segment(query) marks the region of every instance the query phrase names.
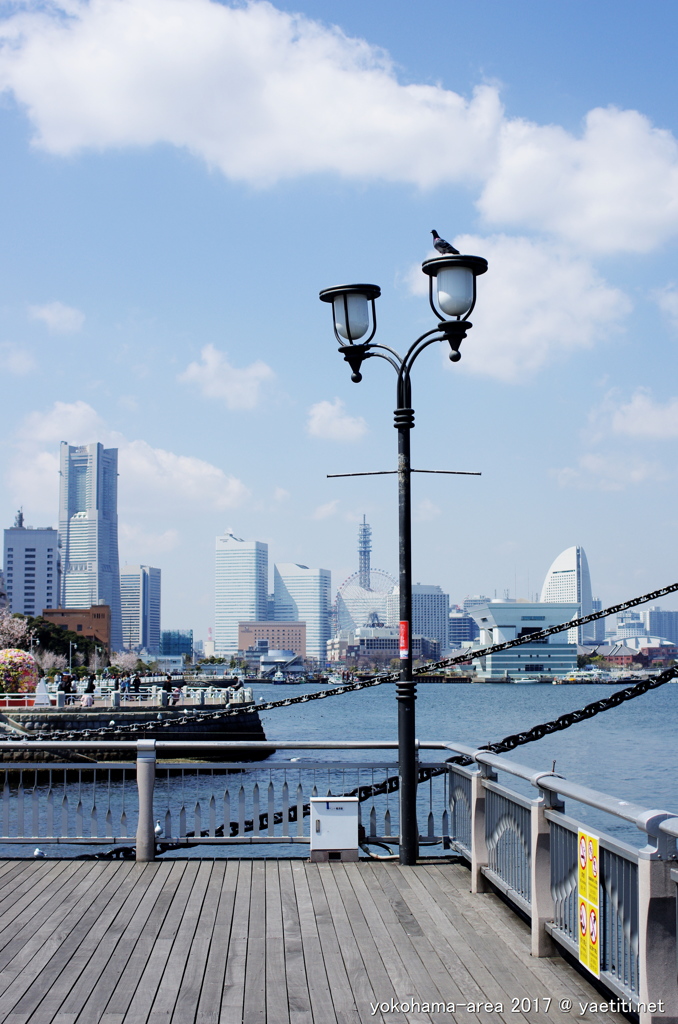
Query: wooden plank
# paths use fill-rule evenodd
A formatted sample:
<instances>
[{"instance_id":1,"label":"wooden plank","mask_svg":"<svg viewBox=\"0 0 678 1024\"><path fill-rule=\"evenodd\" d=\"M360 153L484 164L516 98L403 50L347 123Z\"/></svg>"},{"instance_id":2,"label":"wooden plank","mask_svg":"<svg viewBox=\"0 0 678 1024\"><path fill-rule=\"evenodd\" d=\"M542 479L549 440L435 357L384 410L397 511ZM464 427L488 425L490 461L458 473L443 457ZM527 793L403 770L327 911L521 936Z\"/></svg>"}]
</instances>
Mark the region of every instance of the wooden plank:
<instances>
[{"instance_id":1,"label":"wooden plank","mask_svg":"<svg viewBox=\"0 0 678 1024\"><path fill-rule=\"evenodd\" d=\"M213 867L212 860L201 860L198 871L173 941L151 1011L147 1018L148 1024L160 1024L171 1020L197 928ZM191 1019L196 1007L191 1006Z\"/></svg>"},{"instance_id":2,"label":"wooden plank","mask_svg":"<svg viewBox=\"0 0 678 1024\"><path fill-rule=\"evenodd\" d=\"M308 885L306 870L308 865L300 861L291 861L291 868L298 911L303 954L312 1013L315 1021L323 1020L323 1024L337 1024L337 1016L332 1001L332 995L316 921L315 912Z\"/></svg>"},{"instance_id":3,"label":"wooden plank","mask_svg":"<svg viewBox=\"0 0 678 1024\"><path fill-rule=\"evenodd\" d=\"M380 885L375 883L367 863L356 864L345 863L344 868L371 930L400 1001L407 1001L421 993L425 993L428 1001L442 998L416 948L412 945L410 937L401 925ZM407 1014L407 1022L430 1022L432 1018L427 1012L414 1011Z\"/></svg>"},{"instance_id":4,"label":"wooden plank","mask_svg":"<svg viewBox=\"0 0 678 1024\"><path fill-rule=\"evenodd\" d=\"M320 876L335 925L346 969L350 979L357 1007L366 1020L368 1016L379 1024L385 1021L380 1011L372 1013L372 1006L376 1003L386 1002L390 1004L397 996L355 894L348 881L341 865L320 865ZM404 1015L399 1012L388 1012L388 1024L407 1024Z\"/></svg>"},{"instance_id":5,"label":"wooden plank","mask_svg":"<svg viewBox=\"0 0 678 1024\"><path fill-rule=\"evenodd\" d=\"M285 956L285 966L287 986L287 995L290 1024L313 1024L313 1016L302 943L301 928L292 872L291 860L281 860L278 864L278 871Z\"/></svg>"},{"instance_id":6,"label":"wooden plank","mask_svg":"<svg viewBox=\"0 0 678 1024\"><path fill-rule=\"evenodd\" d=\"M100 944L91 962L95 976L90 978L89 969L82 975L78 986L69 996L63 1008L76 1009L74 1004L81 991L85 998L79 1008L79 1017L83 1024L96 1024L106 1013L106 1007L118 981L132 955L136 943L153 910L173 867L172 861L138 865L139 879L134 894L140 889L141 899L136 904L131 900L127 901L134 911L125 925L125 917L121 914ZM88 993L86 988L85 979L91 982Z\"/></svg>"},{"instance_id":7,"label":"wooden plank","mask_svg":"<svg viewBox=\"0 0 678 1024\"><path fill-rule=\"evenodd\" d=\"M134 886L133 862L104 863L102 876L103 884L92 900L91 894L83 894L70 917L55 934L59 944L40 971L34 973L39 960L34 957L28 968L4 994L3 1005L14 997L15 993L23 989L23 994L14 1007L14 1012L31 1012L35 1024L49 1024L60 1008L63 1001L84 968L97 945L103 938L110 922L114 919L127 896Z\"/></svg>"},{"instance_id":8,"label":"wooden plank","mask_svg":"<svg viewBox=\"0 0 678 1024\"><path fill-rule=\"evenodd\" d=\"M361 1019L367 1019L368 1013L363 1018L358 1010L353 989L359 978L363 977L363 983L360 987L364 989L364 966L360 957L353 956L353 961L357 969L355 974L349 978L342 954L343 950L337 936L336 925L329 907L317 864L309 863L304 865L307 882L313 905L315 921L330 989L333 1008L339 1024L360 1024ZM347 952L354 942L352 933L349 929L344 931L344 947ZM331 872L332 866L327 864L327 870ZM367 1003L362 1008L367 1011Z\"/></svg>"},{"instance_id":9,"label":"wooden plank","mask_svg":"<svg viewBox=\"0 0 678 1024\"><path fill-rule=\"evenodd\" d=\"M168 910L152 945L151 950L138 982L136 990L128 1004L125 1017L126 1024L146 1024L178 931L200 867L200 860L186 861L185 869Z\"/></svg>"},{"instance_id":10,"label":"wooden plank","mask_svg":"<svg viewBox=\"0 0 678 1024\"><path fill-rule=\"evenodd\" d=\"M69 861L62 861L40 862L40 870L31 870L14 877L8 887L8 892L0 901L0 928L11 926L25 908L32 905L37 910L36 902L44 891L51 885L53 881L63 875Z\"/></svg>"},{"instance_id":11,"label":"wooden plank","mask_svg":"<svg viewBox=\"0 0 678 1024\"><path fill-rule=\"evenodd\" d=\"M196 1019L204 979L210 954L216 958L220 955L217 950L212 950L212 940L227 861L219 860L211 863L211 871L207 888L175 1004L172 1020L180 1024L190 1024ZM218 1008L221 992L214 1008Z\"/></svg>"},{"instance_id":12,"label":"wooden plank","mask_svg":"<svg viewBox=\"0 0 678 1024\"><path fill-rule=\"evenodd\" d=\"M268 860L265 865L266 907L265 981L266 987L266 1024L290 1024L290 1020L285 962L285 948L278 862L274 860Z\"/></svg>"},{"instance_id":13,"label":"wooden plank","mask_svg":"<svg viewBox=\"0 0 678 1024\"><path fill-rule=\"evenodd\" d=\"M242 1020L244 1002L245 976L247 956L247 941L249 922L250 893L252 870L252 860L240 861L231 926L219 1019L220 1024L231 1024Z\"/></svg>"},{"instance_id":14,"label":"wooden plank","mask_svg":"<svg viewBox=\"0 0 678 1024\"><path fill-rule=\"evenodd\" d=\"M103 986L99 998L99 1005L105 1008L101 1019L111 1024L118 1016L122 1021L125 1016L153 950L154 944L172 904L185 872L186 862L177 860L168 862L171 866L169 872L162 875L162 885L150 908L144 903L135 918L129 944L125 942L119 953L114 955L111 963L104 971L102 978ZM83 1010L82 1024L90 1024ZM124 953L128 954L125 962Z\"/></svg>"},{"instance_id":15,"label":"wooden plank","mask_svg":"<svg viewBox=\"0 0 678 1024\"><path fill-rule=\"evenodd\" d=\"M0 985L1 998L0 1005L0 1021L10 1013L19 999L55 953L77 922L81 908L81 899L90 904L105 884L104 866L99 862L91 862L87 865L79 864L75 866L81 870L73 873L73 880L78 883L69 891L64 899L60 899L61 892L55 894L56 910L49 904L44 917L23 928L11 946L4 951L0 960L4 961Z\"/></svg>"},{"instance_id":16,"label":"wooden plank","mask_svg":"<svg viewBox=\"0 0 678 1024\"><path fill-rule=\"evenodd\" d=\"M71 986L55 1018L55 1024L61 1015L73 1014L78 1015L89 1000L92 992L112 958L114 958L122 941L129 942L130 926L138 909L149 891L158 891L159 886L155 879L159 873L159 865L134 863L126 882L106 908L106 926L104 935L96 942L96 935L88 936L82 950L86 961L80 966L80 951L68 964L67 973L71 981ZM90 1020L98 1019L98 1015L90 1003L91 1011ZM74 974L79 966L79 974Z\"/></svg>"},{"instance_id":17,"label":"wooden plank","mask_svg":"<svg viewBox=\"0 0 678 1024\"><path fill-rule=\"evenodd\" d=\"M265 863L261 860L253 860L250 890L250 900L244 999L243 1008L243 1024L266 1024L266 982L265 961L267 953L266 936L266 918Z\"/></svg>"},{"instance_id":18,"label":"wooden plank","mask_svg":"<svg viewBox=\"0 0 678 1024\"><path fill-rule=\"evenodd\" d=\"M219 1024L221 1009L221 1003L234 907L239 867L239 860L230 860L225 863L225 870L218 899L215 922L196 1014L196 1024Z\"/></svg>"}]
</instances>

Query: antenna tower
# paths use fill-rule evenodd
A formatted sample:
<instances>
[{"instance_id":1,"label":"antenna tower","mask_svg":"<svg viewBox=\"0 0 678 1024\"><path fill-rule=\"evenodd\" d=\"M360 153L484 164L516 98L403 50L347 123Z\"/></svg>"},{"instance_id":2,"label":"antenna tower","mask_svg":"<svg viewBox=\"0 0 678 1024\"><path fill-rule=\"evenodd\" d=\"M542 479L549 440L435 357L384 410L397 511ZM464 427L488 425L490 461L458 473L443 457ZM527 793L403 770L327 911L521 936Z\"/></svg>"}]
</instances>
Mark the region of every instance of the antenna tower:
<instances>
[{"instance_id":1,"label":"antenna tower","mask_svg":"<svg viewBox=\"0 0 678 1024\"><path fill-rule=\"evenodd\" d=\"M363 522L359 525L358 542L359 570L359 585L365 590L371 590L370 560L371 550L371 528L366 522L366 516L363 514Z\"/></svg>"}]
</instances>

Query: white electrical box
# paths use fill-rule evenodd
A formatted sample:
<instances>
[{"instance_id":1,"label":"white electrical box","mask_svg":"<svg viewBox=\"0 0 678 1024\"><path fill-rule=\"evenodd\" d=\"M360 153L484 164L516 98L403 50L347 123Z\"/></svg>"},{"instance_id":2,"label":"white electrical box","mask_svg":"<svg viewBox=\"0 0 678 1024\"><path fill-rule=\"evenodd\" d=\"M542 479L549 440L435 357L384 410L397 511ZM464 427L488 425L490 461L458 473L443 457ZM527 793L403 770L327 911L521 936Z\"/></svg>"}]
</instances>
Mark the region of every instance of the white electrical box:
<instances>
[{"instance_id":1,"label":"white electrical box","mask_svg":"<svg viewBox=\"0 0 678 1024\"><path fill-rule=\"evenodd\" d=\"M315 861L344 860L358 860L358 797L312 797L310 801L311 811L310 860Z\"/></svg>"}]
</instances>

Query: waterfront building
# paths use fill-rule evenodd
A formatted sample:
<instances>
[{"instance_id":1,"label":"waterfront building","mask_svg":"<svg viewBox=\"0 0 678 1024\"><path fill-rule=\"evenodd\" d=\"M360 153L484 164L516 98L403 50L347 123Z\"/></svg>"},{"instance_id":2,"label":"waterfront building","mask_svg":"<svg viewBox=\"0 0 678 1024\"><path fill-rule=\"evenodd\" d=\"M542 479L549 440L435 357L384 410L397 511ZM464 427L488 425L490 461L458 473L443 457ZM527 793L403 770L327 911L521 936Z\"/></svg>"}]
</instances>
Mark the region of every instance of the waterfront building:
<instances>
[{"instance_id":1,"label":"waterfront building","mask_svg":"<svg viewBox=\"0 0 678 1024\"><path fill-rule=\"evenodd\" d=\"M436 640L441 650L448 646L449 638L449 597L438 585L424 585L417 583L412 586L412 619L411 628L412 634ZM397 626L400 620L400 601L399 586L396 585L387 600L387 610L386 625Z\"/></svg>"},{"instance_id":2,"label":"waterfront building","mask_svg":"<svg viewBox=\"0 0 678 1024\"><path fill-rule=\"evenodd\" d=\"M145 650L150 654L158 654L160 649L161 603L161 569L142 565L124 565L120 573L122 629L124 647L129 650Z\"/></svg>"},{"instance_id":3,"label":"waterfront building","mask_svg":"<svg viewBox=\"0 0 678 1024\"><path fill-rule=\"evenodd\" d=\"M392 626L364 626L351 630L342 630L327 642L327 658L329 662L336 663L363 657L383 661L386 665L393 659L399 659L399 628ZM436 639L417 636L412 637L412 651L414 660L437 660L440 656L441 646Z\"/></svg>"},{"instance_id":4,"label":"waterfront building","mask_svg":"<svg viewBox=\"0 0 678 1024\"><path fill-rule=\"evenodd\" d=\"M319 568L312 568L296 563L277 563L274 568L275 619L280 622L303 621L306 625L306 657L318 660L321 665L325 663L327 646L331 634L330 615L331 587L331 570Z\"/></svg>"},{"instance_id":5,"label":"waterfront building","mask_svg":"<svg viewBox=\"0 0 678 1024\"><path fill-rule=\"evenodd\" d=\"M110 652L111 648L111 608L102 602L86 608L52 609L48 608L42 609L42 617L63 629L97 641Z\"/></svg>"},{"instance_id":6,"label":"waterfront building","mask_svg":"<svg viewBox=\"0 0 678 1024\"><path fill-rule=\"evenodd\" d=\"M542 603L555 603L562 602L578 604L577 614L570 618L587 615L593 611L590 575L586 555L582 546L573 546L562 552L554 561L549 569L545 579L540 598ZM594 635L593 623L580 627L576 627L568 632L568 641L573 644L588 642Z\"/></svg>"},{"instance_id":7,"label":"waterfront building","mask_svg":"<svg viewBox=\"0 0 678 1024\"><path fill-rule=\"evenodd\" d=\"M216 538L215 599L214 654L221 657L238 654L238 626L240 621L267 621L268 591L268 544L258 541L246 541L235 537L230 530Z\"/></svg>"},{"instance_id":8,"label":"waterfront building","mask_svg":"<svg viewBox=\"0 0 678 1024\"><path fill-rule=\"evenodd\" d=\"M591 623L588 629L588 643L604 643L605 639L606 624L607 618L601 618ZM592 599L592 612L601 611L603 607L601 599Z\"/></svg>"},{"instance_id":9,"label":"waterfront building","mask_svg":"<svg viewBox=\"0 0 678 1024\"><path fill-rule=\"evenodd\" d=\"M118 546L117 486L118 466L118 449L106 449L99 443L73 447L62 441L60 456L59 532L62 570L59 604L65 608L86 608L103 601L111 608L111 647L115 652L123 648Z\"/></svg>"},{"instance_id":10,"label":"waterfront building","mask_svg":"<svg viewBox=\"0 0 678 1024\"><path fill-rule=\"evenodd\" d=\"M40 615L41 609L56 607L58 603L60 580L60 559L57 529L51 528L36 528L24 526L23 511L18 511L13 527L4 530L4 544L3 561L5 574L6 604L12 612L32 616Z\"/></svg>"},{"instance_id":11,"label":"waterfront building","mask_svg":"<svg viewBox=\"0 0 678 1024\"><path fill-rule=\"evenodd\" d=\"M269 621L259 622L239 622L238 639L238 650L244 653L256 647L262 640L267 644L266 649L290 650L304 658L306 657L306 623L301 621Z\"/></svg>"},{"instance_id":12,"label":"waterfront building","mask_svg":"<svg viewBox=\"0 0 678 1024\"><path fill-rule=\"evenodd\" d=\"M474 659L473 663L479 678L485 682L499 681L508 677L514 681L531 676L558 676L571 673L577 667L577 645L568 643L569 629L539 641ZM472 610L480 631L479 639L468 649L473 657L473 648L490 646L532 634L575 617L579 607L578 603L562 602L528 603L530 602L493 600Z\"/></svg>"},{"instance_id":13,"label":"waterfront building","mask_svg":"<svg viewBox=\"0 0 678 1024\"><path fill-rule=\"evenodd\" d=\"M474 618L467 612L463 610L458 606L454 606L449 615L448 647L455 650L464 644L469 643L476 639L479 635L479 628Z\"/></svg>"},{"instance_id":14,"label":"waterfront building","mask_svg":"<svg viewBox=\"0 0 678 1024\"><path fill-rule=\"evenodd\" d=\"M160 636L160 656L163 658L172 658L182 657L189 662L193 660L193 631L190 629L178 630L162 630Z\"/></svg>"},{"instance_id":15,"label":"waterfront building","mask_svg":"<svg viewBox=\"0 0 678 1024\"><path fill-rule=\"evenodd\" d=\"M649 609L640 611L640 615L645 625L646 631L650 635L664 638L674 643L678 643L678 611L663 610L658 606L654 606Z\"/></svg>"}]
</instances>

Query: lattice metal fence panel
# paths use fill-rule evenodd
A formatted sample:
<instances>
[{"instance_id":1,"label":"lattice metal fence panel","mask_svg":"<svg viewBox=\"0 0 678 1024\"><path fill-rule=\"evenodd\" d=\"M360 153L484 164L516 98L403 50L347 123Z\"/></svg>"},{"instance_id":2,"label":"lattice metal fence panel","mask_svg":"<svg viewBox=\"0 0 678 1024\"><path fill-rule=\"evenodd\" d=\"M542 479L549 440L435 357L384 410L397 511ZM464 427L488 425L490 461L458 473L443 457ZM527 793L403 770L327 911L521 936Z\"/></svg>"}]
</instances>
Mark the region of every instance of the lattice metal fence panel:
<instances>
[{"instance_id":1,"label":"lattice metal fence panel","mask_svg":"<svg viewBox=\"0 0 678 1024\"><path fill-rule=\"evenodd\" d=\"M453 846L470 859L472 850L471 802L472 798L470 773L451 765L449 770L450 838Z\"/></svg>"},{"instance_id":2,"label":"lattice metal fence panel","mask_svg":"<svg viewBox=\"0 0 678 1024\"><path fill-rule=\"evenodd\" d=\"M485 812L486 816L486 840L488 851L488 866L491 871L526 902L530 902L531 895L530 874L530 847L531 827L530 808L507 791L501 792L488 788L486 792Z\"/></svg>"},{"instance_id":3,"label":"lattice metal fence panel","mask_svg":"<svg viewBox=\"0 0 678 1024\"><path fill-rule=\"evenodd\" d=\"M614 977L618 984L630 993L637 995L639 991L638 946L638 865L618 853L600 846L601 969Z\"/></svg>"}]
</instances>

